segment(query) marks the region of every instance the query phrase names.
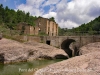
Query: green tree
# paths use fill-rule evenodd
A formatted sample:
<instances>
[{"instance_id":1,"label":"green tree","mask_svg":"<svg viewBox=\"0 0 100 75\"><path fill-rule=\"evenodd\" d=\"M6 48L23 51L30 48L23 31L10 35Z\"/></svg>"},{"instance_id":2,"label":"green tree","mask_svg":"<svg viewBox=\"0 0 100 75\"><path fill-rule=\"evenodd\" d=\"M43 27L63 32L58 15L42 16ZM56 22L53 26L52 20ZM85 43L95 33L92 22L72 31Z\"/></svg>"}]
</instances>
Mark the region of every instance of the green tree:
<instances>
[{"instance_id":1,"label":"green tree","mask_svg":"<svg viewBox=\"0 0 100 75\"><path fill-rule=\"evenodd\" d=\"M62 28L58 27L58 34L59 36L63 36L66 32L67 31L66 28Z\"/></svg>"},{"instance_id":2,"label":"green tree","mask_svg":"<svg viewBox=\"0 0 100 75\"><path fill-rule=\"evenodd\" d=\"M93 35L93 31L92 27L89 27L88 33L91 35Z\"/></svg>"},{"instance_id":3,"label":"green tree","mask_svg":"<svg viewBox=\"0 0 100 75\"><path fill-rule=\"evenodd\" d=\"M3 15L4 11L3 6L4 5L0 4L0 23L4 22L3 21Z\"/></svg>"},{"instance_id":4,"label":"green tree","mask_svg":"<svg viewBox=\"0 0 100 75\"><path fill-rule=\"evenodd\" d=\"M18 10L17 11L17 21L18 23L22 22L26 22L25 17L25 12Z\"/></svg>"},{"instance_id":5,"label":"green tree","mask_svg":"<svg viewBox=\"0 0 100 75\"><path fill-rule=\"evenodd\" d=\"M30 21L30 13L28 13L30 12L26 13L25 18L25 22L29 23Z\"/></svg>"},{"instance_id":6,"label":"green tree","mask_svg":"<svg viewBox=\"0 0 100 75\"><path fill-rule=\"evenodd\" d=\"M55 22L55 18L53 17L52 17L50 18L48 19Z\"/></svg>"}]
</instances>

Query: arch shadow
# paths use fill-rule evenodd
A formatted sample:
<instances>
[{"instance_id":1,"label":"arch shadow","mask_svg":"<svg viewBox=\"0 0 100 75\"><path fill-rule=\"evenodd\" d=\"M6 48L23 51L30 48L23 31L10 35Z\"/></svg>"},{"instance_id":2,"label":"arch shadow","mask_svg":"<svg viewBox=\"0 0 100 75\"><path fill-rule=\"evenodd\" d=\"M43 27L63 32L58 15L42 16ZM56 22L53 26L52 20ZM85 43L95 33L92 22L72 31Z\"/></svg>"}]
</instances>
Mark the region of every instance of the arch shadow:
<instances>
[{"instance_id":1,"label":"arch shadow","mask_svg":"<svg viewBox=\"0 0 100 75\"><path fill-rule=\"evenodd\" d=\"M67 39L63 41L61 45L61 49L62 49L70 56L68 57L72 57L72 51L69 47L72 42L77 42L75 40L71 39Z\"/></svg>"},{"instance_id":2,"label":"arch shadow","mask_svg":"<svg viewBox=\"0 0 100 75\"><path fill-rule=\"evenodd\" d=\"M68 57L64 55L60 54L57 55L56 54L54 58L57 59L68 59Z\"/></svg>"},{"instance_id":3,"label":"arch shadow","mask_svg":"<svg viewBox=\"0 0 100 75\"><path fill-rule=\"evenodd\" d=\"M5 54L4 53L0 53L0 64L4 64L5 58L4 59Z\"/></svg>"}]
</instances>

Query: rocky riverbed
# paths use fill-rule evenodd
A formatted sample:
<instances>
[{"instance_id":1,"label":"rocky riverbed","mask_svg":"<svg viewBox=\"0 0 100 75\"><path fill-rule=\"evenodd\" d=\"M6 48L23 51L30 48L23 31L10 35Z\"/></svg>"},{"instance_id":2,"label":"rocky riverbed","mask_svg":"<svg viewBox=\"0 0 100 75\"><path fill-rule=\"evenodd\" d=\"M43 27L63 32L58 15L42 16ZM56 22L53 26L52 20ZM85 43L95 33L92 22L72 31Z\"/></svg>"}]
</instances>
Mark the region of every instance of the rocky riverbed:
<instances>
[{"instance_id":1,"label":"rocky riverbed","mask_svg":"<svg viewBox=\"0 0 100 75\"><path fill-rule=\"evenodd\" d=\"M38 43L34 41L30 42L31 41L23 43L21 43L13 40L2 38L4 39L0 40L0 62L5 64L7 63L11 63L24 61L28 61L36 59L44 58L45 59L53 59L64 58L68 58L68 55L61 49L56 48L42 43Z\"/></svg>"},{"instance_id":2,"label":"rocky riverbed","mask_svg":"<svg viewBox=\"0 0 100 75\"><path fill-rule=\"evenodd\" d=\"M40 69L34 73L36 74L34 75L100 75L100 42L96 42L98 43L92 43L82 47L80 50L81 50L81 54L82 54L84 55L74 57L60 62L50 65L44 68Z\"/></svg>"},{"instance_id":3,"label":"rocky riverbed","mask_svg":"<svg viewBox=\"0 0 100 75\"><path fill-rule=\"evenodd\" d=\"M93 52L95 53L84 54L86 55L79 56L66 60L53 64L46 67L37 71L35 74L36 75L100 75L100 52Z\"/></svg>"},{"instance_id":4,"label":"rocky riverbed","mask_svg":"<svg viewBox=\"0 0 100 75\"><path fill-rule=\"evenodd\" d=\"M95 42L97 43L91 43L80 48L80 54L84 55L85 54L97 51L100 51L100 42Z\"/></svg>"},{"instance_id":5,"label":"rocky riverbed","mask_svg":"<svg viewBox=\"0 0 100 75\"><path fill-rule=\"evenodd\" d=\"M80 47L80 54L83 54L80 56L73 57L71 58L66 60L50 65L35 72L35 75L100 75L100 42L95 42L97 43L92 43L82 47L81 49ZM29 61L31 60L44 58L45 59L53 59L64 58L68 58L68 55L61 49L56 48L42 43L38 43L34 41L24 42L26 43L21 43L16 41L3 38L4 39L0 40L0 62L5 64L7 63L11 63L25 61Z\"/></svg>"}]
</instances>

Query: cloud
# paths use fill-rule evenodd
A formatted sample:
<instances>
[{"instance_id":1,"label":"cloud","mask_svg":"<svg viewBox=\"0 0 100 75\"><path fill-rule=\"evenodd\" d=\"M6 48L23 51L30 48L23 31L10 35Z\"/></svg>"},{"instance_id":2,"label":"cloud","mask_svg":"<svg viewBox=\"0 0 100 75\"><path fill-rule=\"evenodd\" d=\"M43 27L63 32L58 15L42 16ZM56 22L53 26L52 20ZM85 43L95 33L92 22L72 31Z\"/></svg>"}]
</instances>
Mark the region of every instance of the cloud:
<instances>
[{"instance_id":1,"label":"cloud","mask_svg":"<svg viewBox=\"0 0 100 75\"><path fill-rule=\"evenodd\" d=\"M22 10L26 12L30 12L31 15L36 16L41 16L44 12L44 10L42 8L40 9L41 4L46 0L26 0L26 4L21 4L17 6L17 10L18 9Z\"/></svg>"},{"instance_id":2,"label":"cloud","mask_svg":"<svg viewBox=\"0 0 100 75\"><path fill-rule=\"evenodd\" d=\"M98 16L100 15L100 0L26 0L26 4L22 4L17 6L17 9L23 10L27 12L29 12L34 16L42 16L47 18L54 17L55 17L56 22L58 23L60 27L64 28L65 27L69 28L76 27L84 23L86 23L92 20ZM48 9L45 9L46 6L50 6L50 9L46 10Z\"/></svg>"},{"instance_id":3,"label":"cloud","mask_svg":"<svg viewBox=\"0 0 100 75\"><path fill-rule=\"evenodd\" d=\"M62 25L60 25L63 29L63 27L67 27L72 28L73 26L76 27L82 24L82 23L86 23L90 21L91 20L92 20L96 17L100 15L100 1L98 0L88 0L90 1L86 0L73 0L69 2L65 1L67 0L63 0L58 4L56 5L57 11L57 17L58 21L56 22L60 22L58 23Z\"/></svg>"},{"instance_id":4,"label":"cloud","mask_svg":"<svg viewBox=\"0 0 100 75\"><path fill-rule=\"evenodd\" d=\"M3 1L6 2L6 0Z\"/></svg>"},{"instance_id":5,"label":"cloud","mask_svg":"<svg viewBox=\"0 0 100 75\"><path fill-rule=\"evenodd\" d=\"M89 16L91 16L95 17L99 15L100 15L100 6L98 7L94 5L94 6L91 7L89 12L88 13Z\"/></svg>"},{"instance_id":6,"label":"cloud","mask_svg":"<svg viewBox=\"0 0 100 75\"><path fill-rule=\"evenodd\" d=\"M67 28L71 29L73 27L78 27L78 24L69 20L65 21L63 19L58 23L62 26L59 27L63 28Z\"/></svg>"},{"instance_id":7,"label":"cloud","mask_svg":"<svg viewBox=\"0 0 100 75\"><path fill-rule=\"evenodd\" d=\"M47 14L43 15L43 17L48 18L52 17L56 17L57 13L55 12L50 12Z\"/></svg>"},{"instance_id":8,"label":"cloud","mask_svg":"<svg viewBox=\"0 0 100 75\"><path fill-rule=\"evenodd\" d=\"M57 4L60 0L48 0L42 5L45 6Z\"/></svg>"}]
</instances>

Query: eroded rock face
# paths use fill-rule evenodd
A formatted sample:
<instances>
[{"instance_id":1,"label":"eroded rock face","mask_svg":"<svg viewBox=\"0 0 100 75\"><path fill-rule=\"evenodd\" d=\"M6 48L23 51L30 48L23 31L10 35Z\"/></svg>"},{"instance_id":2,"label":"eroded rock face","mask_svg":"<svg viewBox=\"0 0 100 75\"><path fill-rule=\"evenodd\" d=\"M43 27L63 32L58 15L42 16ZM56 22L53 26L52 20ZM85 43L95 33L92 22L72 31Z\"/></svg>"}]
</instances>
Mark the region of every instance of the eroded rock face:
<instances>
[{"instance_id":1,"label":"eroded rock face","mask_svg":"<svg viewBox=\"0 0 100 75\"><path fill-rule=\"evenodd\" d=\"M4 53L0 53L0 63L4 63L5 59L4 57Z\"/></svg>"},{"instance_id":2,"label":"eroded rock face","mask_svg":"<svg viewBox=\"0 0 100 75\"><path fill-rule=\"evenodd\" d=\"M2 38L2 33L0 33L0 41Z\"/></svg>"},{"instance_id":3,"label":"eroded rock face","mask_svg":"<svg viewBox=\"0 0 100 75\"><path fill-rule=\"evenodd\" d=\"M36 71L35 75L100 75L100 51L96 51L98 52L94 52L86 54L81 56L77 56L69 59L67 60L62 61L48 66L42 69L40 69L37 71Z\"/></svg>"},{"instance_id":4,"label":"eroded rock face","mask_svg":"<svg viewBox=\"0 0 100 75\"><path fill-rule=\"evenodd\" d=\"M58 58L62 58L62 56L66 56L64 57L68 58L68 56L62 49L58 49L54 47L44 44L35 42L35 41L23 43L23 44L13 40L9 40L4 38L1 40L0 41L0 54L3 53L4 54L3 58L4 56L4 63L10 63L22 61L27 61L40 58L55 59L57 55L63 55L58 57Z\"/></svg>"},{"instance_id":5,"label":"eroded rock face","mask_svg":"<svg viewBox=\"0 0 100 75\"><path fill-rule=\"evenodd\" d=\"M78 54L84 55L82 54L92 53L90 52L100 51L100 42L94 42L96 43L91 43L80 48L80 53Z\"/></svg>"}]
</instances>

